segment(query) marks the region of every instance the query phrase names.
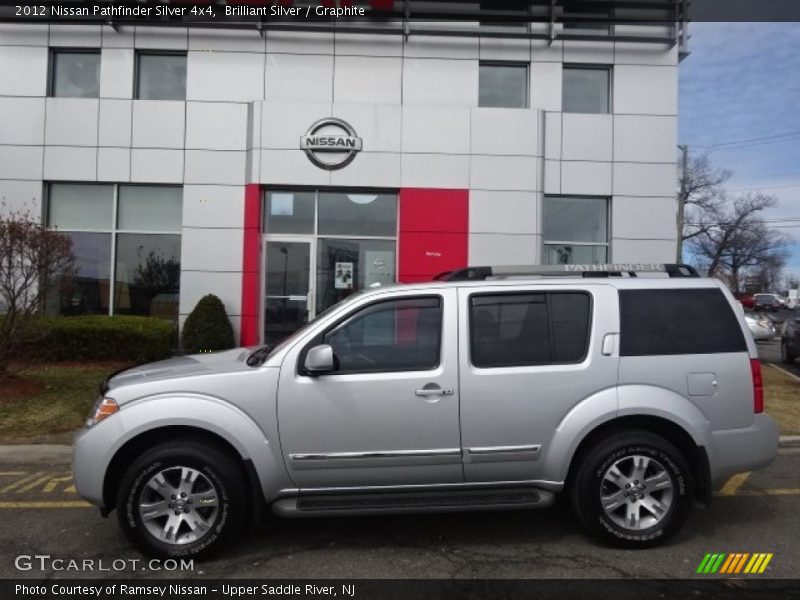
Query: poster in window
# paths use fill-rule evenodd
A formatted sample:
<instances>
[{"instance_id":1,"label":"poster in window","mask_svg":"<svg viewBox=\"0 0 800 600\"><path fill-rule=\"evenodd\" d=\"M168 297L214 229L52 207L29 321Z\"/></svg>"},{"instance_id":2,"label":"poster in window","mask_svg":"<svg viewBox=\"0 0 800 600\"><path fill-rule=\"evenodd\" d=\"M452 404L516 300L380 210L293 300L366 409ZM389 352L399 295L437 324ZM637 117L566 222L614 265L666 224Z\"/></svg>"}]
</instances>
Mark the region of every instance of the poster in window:
<instances>
[{"instance_id":1,"label":"poster in window","mask_svg":"<svg viewBox=\"0 0 800 600\"><path fill-rule=\"evenodd\" d=\"M354 264L351 262L335 262L335 289L346 289L348 290L353 288L353 284Z\"/></svg>"},{"instance_id":2,"label":"poster in window","mask_svg":"<svg viewBox=\"0 0 800 600\"><path fill-rule=\"evenodd\" d=\"M365 252L366 271L365 278L365 286L368 287L375 284L379 284L383 285L390 284L395 282L395 253L392 251L371 251L369 250Z\"/></svg>"}]
</instances>

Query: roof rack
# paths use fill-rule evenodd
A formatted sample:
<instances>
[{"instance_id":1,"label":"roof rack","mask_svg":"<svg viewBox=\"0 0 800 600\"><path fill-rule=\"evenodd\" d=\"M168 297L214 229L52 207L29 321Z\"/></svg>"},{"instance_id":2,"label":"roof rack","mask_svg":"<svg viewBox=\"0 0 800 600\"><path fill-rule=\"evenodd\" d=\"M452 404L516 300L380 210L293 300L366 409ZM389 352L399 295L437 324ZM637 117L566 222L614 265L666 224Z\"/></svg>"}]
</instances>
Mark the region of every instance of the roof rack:
<instances>
[{"instance_id":1,"label":"roof rack","mask_svg":"<svg viewBox=\"0 0 800 600\"><path fill-rule=\"evenodd\" d=\"M671 277L699 277L700 275L694 267L684 264L612 263L610 264L583 264L549 265L497 266L487 266L469 267L439 274L435 279L441 281L481 281L489 279L497 279L528 276L601 278L610 277L621 277L625 275L636 278L639 273L661 273Z\"/></svg>"}]
</instances>

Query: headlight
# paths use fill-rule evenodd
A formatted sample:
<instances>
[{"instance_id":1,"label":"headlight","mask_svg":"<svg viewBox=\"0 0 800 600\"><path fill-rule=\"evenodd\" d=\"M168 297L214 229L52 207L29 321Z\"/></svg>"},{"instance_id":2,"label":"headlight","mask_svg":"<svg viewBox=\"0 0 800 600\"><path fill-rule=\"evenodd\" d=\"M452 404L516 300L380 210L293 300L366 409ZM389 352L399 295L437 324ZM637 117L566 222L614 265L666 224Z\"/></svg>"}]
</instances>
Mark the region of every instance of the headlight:
<instances>
[{"instance_id":1,"label":"headlight","mask_svg":"<svg viewBox=\"0 0 800 600\"><path fill-rule=\"evenodd\" d=\"M117 402L111 398L99 396L93 406L86 422L86 427L91 427L119 410Z\"/></svg>"}]
</instances>

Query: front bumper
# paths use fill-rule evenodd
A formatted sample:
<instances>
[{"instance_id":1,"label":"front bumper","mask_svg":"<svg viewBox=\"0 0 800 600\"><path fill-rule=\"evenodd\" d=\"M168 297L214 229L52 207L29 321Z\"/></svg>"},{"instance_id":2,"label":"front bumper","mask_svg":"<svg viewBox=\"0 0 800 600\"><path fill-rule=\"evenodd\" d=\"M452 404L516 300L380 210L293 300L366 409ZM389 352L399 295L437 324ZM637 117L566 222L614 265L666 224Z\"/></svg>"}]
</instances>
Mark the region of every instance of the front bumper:
<instances>
[{"instance_id":1,"label":"front bumper","mask_svg":"<svg viewBox=\"0 0 800 600\"><path fill-rule=\"evenodd\" d=\"M73 444L73 459L72 466L74 483L79 496L104 510L111 507L105 507L103 490L105 477L111 460L119 445L123 433L120 420L115 415L89 428L83 428L76 434Z\"/></svg>"},{"instance_id":2,"label":"front bumper","mask_svg":"<svg viewBox=\"0 0 800 600\"><path fill-rule=\"evenodd\" d=\"M712 482L715 489L722 485L731 475L742 472L761 469L769 465L777 454L779 435L777 426L773 419L765 414L755 414L753 425L747 428L715 431L710 432L710 465Z\"/></svg>"}]
</instances>

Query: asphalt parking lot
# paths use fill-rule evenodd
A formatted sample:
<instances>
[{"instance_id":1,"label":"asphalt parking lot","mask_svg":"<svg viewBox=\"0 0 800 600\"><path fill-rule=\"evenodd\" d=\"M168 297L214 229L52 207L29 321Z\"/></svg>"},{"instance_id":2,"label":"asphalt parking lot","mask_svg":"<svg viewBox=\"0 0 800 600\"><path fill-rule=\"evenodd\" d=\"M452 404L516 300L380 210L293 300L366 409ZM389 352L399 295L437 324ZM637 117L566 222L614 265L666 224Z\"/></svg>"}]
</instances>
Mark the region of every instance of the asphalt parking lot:
<instances>
[{"instance_id":1,"label":"asphalt parking lot","mask_svg":"<svg viewBox=\"0 0 800 600\"><path fill-rule=\"evenodd\" d=\"M716 496L710 509L696 508L682 532L666 546L646 551L626 551L603 547L585 538L565 501L551 509L539 511L485 512L439 515L273 521L243 534L237 544L215 559L194 565L192 570L166 572L146 563L119 532L114 515L106 520L76 496L67 464L0 464L0 578L87 577L118 578L147 577L332 578L658 578L714 577L694 573L706 553L774 553L765 574L745 577L796 578L800 568L800 448L782 448L774 463L766 470L734 477ZM15 568L15 558L21 555L48 555L65 563L35 563L28 571ZM778 342L759 342L759 351L764 362L780 362ZM59 570L71 560L93 560L95 571ZM789 369L800 376L800 364Z\"/></svg>"}]
</instances>

